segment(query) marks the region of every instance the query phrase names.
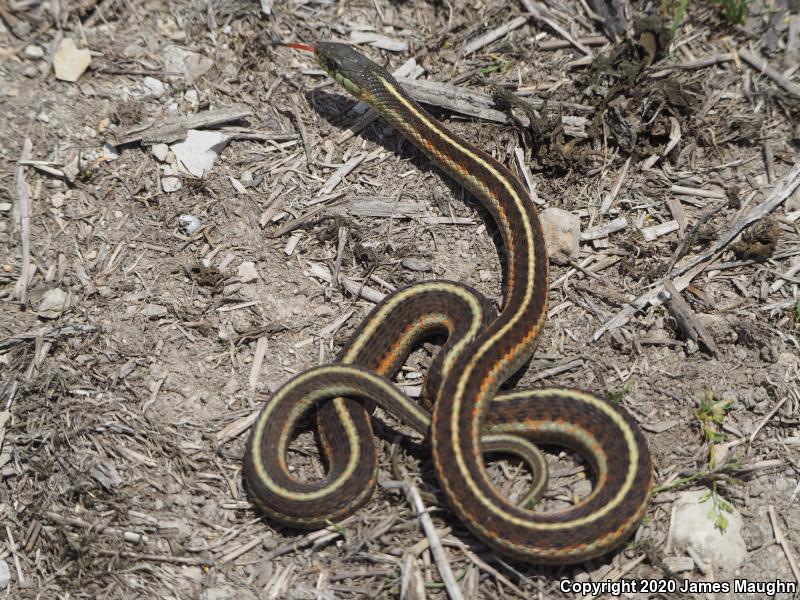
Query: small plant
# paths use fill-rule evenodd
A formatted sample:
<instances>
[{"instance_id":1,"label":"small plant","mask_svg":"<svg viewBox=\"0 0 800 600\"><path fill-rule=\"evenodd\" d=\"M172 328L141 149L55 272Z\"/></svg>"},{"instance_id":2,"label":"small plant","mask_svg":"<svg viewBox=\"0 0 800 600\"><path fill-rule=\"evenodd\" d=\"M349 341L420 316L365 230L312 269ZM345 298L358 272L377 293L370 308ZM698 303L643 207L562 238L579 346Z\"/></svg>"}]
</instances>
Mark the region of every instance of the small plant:
<instances>
[{"instance_id":1,"label":"small plant","mask_svg":"<svg viewBox=\"0 0 800 600\"><path fill-rule=\"evenodd\" d=\"M610 402L614 404L619 404L624 397L630 390L632 386L631 380L629 380L624 383L623 387L619 390L614 392L609 392L607 395Z\"/></svg>"},{"instance_id":2,"label":"small plant","mask_svg":"<svg viewBox=\"0 0 800 600\"><path fill-rule=\"evenodd\" d=\"M513 63L509 61L499 60L493 64L488 65L479 69L479 72L484 75L497 72L502 73L508 71L513 65Z\"/></svg>"},{"instance_id":3,"label":"small plant","mask_svg":"<svg viewBox=\"0 0 800 600\"><path fill-rule=\"evenodd\" d=\"M702 481L709 481L716 483L718 480L730 485L735 485L739 484L739 480L736 476L742 469L742 464L736 460L731 460L717 467L711 468L704 468L688 476L675 479L669 483L660 485L654 487L654 493L659 493L684 487Z\"/></svg>"},{"instance_id":4,"label":"small plant","mask_svg":"<svg viewBox=\"0 0 800 600\"><path fill-rule=\"evenodd\" d=\"M716 482L714 482L712 488L706 496L702 498L701 503L711 498L713 505L707 516L714 521L714 526L724 533L728 526L729 522L725 513L729 514L733 513L733 506L718 495L716 489Z\"/></svg>"},{"instance_id":5,"label":"small plant","mask_svg":"<svg viewBox=\"0 0 800 600\"><path fill-rule=\"evenodd\" d=\"M706 393L705 397L701 402L696 414L702 425L706 437L712 444L718 444L724 441L723 434L718 431L718 427L724 422L725 414L732 406L732 401L715 401L713 391L709 389Z\"/></svg>"},{"instance_id":6,"label":"small plant","mask_svg":"<svg viewBox=\"0 0 800 600\"><path fill-rule=\"evenodd\" d=\"M744 24L747 16L748 0L719 0L718 3L722 9L724 17L729 21L736 24Z\"/></svg>"},{"instance_id":7,"label":"small plant","mask_svg":"<svg viewBox=\"0 0 800 600\"><path fill-rule=\"evenodd\" d=\"M661 6L662 14L674 17L668 33L668 40L671 42L674 38L684 18L688 4L688 0L662 0Z\"/></svg>"}]
</instances>

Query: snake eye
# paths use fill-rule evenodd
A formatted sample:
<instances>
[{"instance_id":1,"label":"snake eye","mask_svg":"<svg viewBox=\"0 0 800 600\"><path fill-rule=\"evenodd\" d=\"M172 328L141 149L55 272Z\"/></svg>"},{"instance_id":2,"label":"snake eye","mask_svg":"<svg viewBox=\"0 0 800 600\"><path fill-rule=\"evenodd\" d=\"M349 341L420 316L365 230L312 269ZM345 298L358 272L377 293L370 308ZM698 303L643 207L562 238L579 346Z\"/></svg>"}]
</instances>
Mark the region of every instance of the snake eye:
<instances>
[{"instance_id":1,"label":"snake eye","mask_svg":"<svg viewBox=\"0 0 800 600\"><path fill-rule=\"evenodd\" d=\"M332 59L328 58L327 60L326 58L326 66L327 70L331 72L335 72L337 70L337 66L336 62Z\"/></svg>"}]
</instances>

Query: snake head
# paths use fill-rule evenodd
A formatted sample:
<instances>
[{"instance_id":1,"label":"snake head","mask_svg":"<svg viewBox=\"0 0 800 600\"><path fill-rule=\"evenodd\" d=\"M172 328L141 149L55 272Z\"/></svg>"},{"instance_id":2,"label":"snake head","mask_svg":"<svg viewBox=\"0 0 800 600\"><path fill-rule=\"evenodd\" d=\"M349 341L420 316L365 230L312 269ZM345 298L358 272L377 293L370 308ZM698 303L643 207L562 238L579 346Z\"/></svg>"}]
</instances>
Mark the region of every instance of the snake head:
<instances>
[{"instance_id":1,"label":"snake head","mask_svg":"<svg viewBox=\"0 0 800 600\"><path fill-rule=\"evenodd\" d=\"M391 76L381 67L348 45L331 42L322 42L315 45L315 58L323 69L353 95L360 99L369 101L375 90L380 89L381 85L380 79L392 81Z\"/></svg>"}]
</instances>

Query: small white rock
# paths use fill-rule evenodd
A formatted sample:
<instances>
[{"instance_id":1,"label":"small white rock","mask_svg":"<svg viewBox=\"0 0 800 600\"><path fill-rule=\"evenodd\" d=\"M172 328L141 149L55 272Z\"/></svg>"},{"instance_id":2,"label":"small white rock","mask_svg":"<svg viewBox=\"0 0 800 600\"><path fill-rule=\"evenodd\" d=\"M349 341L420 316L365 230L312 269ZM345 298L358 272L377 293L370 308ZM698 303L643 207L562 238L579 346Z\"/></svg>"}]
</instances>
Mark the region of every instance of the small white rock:
<instances>
[{"instance_id":1,"label":"small white rock","mask_svg":"<svg viewBox=\"0 0 800 600\"><path fill-rule=\"evenodd\" d=\"M228 135L217 131L189 130L184 141L173 144L171 148L179 165L195 177L201 178L212 169L219 155L225 147L230 139Z\"/></svg>"},{"instance_id":2,"label":"small white rock","mask_svg":"<svg viewBox=\"0 0 800 600\"><path fill-rule=\"evenodd\" d=\"M39 59L44 57L44 51L41 47L37 45L32 44L25 47L24 52L25 56L32 59Z\"/></svg>"},{"instance_id":3,"label":"small white rock","mask_svg":"<svg viewBox=\"0 0 800 600\"><path fill-rule=\"evenodd\" d=\"M120 154L117 147L107 142L103 144L102 152L103 160L108 162L118 159Z\"/></svg>"},{"instance_id":4,"label":"small white rock","mask_svg":"<svg viewBox=\"0 0 800 600\"><path fill-rule=\"evenodd\" d=\"M0 203L0 212L6 212L10 211L12 207L12 203L2 202L4 203Z\"/></svg>"},{"instance_id":5,"label":"small white rock","mask_svg":"<svg viewBox=\"0 0 800 600\"><path fill-rule=\"evenodd\" d=\"M159 80L150 76L145 76L143 82L144 86L150 95L157 98L162 96L165 92L165 85Z\"/></svg>"},{"instance_id":6,"label":"small white rock","mask_svg":"<svg viewBox=\"0 0 800 600\"><path fill-rule=\"evenodd\" d=\"M11 576L11 572L8 563L4 560L0 560L0 593L7 588L10 581Z\"/></svg>"},{"instance_id":7,"label":"small white rock","mask_svg":"<svg viewBox=\"0 0 800 600\"><path fill-rule=\"evenodd\" d=\"M66 199L66 195L62 192L56 192L52 197L50 201L52 206L57 209L61 208L64 204Z\"/></svg>"},{"instance_id":8,"label":"small white rock","mask_svg":"<svg viewBox=\"0 0 800 600\"><path fill-rule=\"evenodd\" d=\"M38 120L43 123L49 123L50 121L50 116L43 112L40 112L37 116L37 120Z\"/></svg>"},{"instance_id":9,"label":"small white rock","mask_svg":"<svg viewBox=\"0 0 800 600\"><path fill-rule=\"evenodd\" d=\"M168 193L174 192L180 190L182 187L182 183L180 179L176 177L163 177L161 181L163 190Z\"/></svg>"},{"instance_id":10,"label":"small white rock","mask_svg":"<svg viewBox=\"0 0 800 600\"><path fill-rule=\"evenodd\" d=\"M733 507L718 496L714 498L708 488L703 490L684 492L675 503L674 546L679 551L685 551L688 547L703 560L710 561L716 571L720 569L730 575L743 563L747 556L746 546L741 534L743 524L741 514ZM723 530L717 526L716 517L719 513L727 523ZM729 513L726 508L732 509Z\"/></svg>"},{"instance_id":11,"label":"small white rock","mask_svg":"<svg viewBox=\"0 0 800 600\"><path fill-rule=\"evenodd\" d=\"M540 213L540 220L542 225L548 256L551 260L559 264L566 264L578 254L581 231L579 217L563 209L552 207Z\"/></svg>"},{"instance_id":12,"label":"small white rock","mask_svg":"<svg viewBox=\"0 0 800 600\"><path fill-rule=\"evenodd\" d=\"M156 304L149 303L145 305L145 306L142 312L146 317L150 319L154 319L161 318L167 316L168 310L165 306Z\"/></svg>"},{"instance_id":13,"label":"small white rock","mask_svg":"<svg viewBox=\"0 0 800 600\"><path fill-rule=\"evenodd\" d=\"M407 257L401 260L401 264L407 269L418 272L427 272L431 271L431 265L426 261L418 258L412 257Z\"/></svg>"},{"instance_id":14,"label":"small white rock","mask_svg":"<svg viewBox=\"0 0 800 600\"><path fill-rule=\"evenodd\" d=\"M170 44L164 48L162 56L163 56L164 69L170 78L183 77L187 83L193 82L196 78L205 73L212 68L214 63L210 58L175 45Z\"/></svg>"},{"instance_id":15,"label":"small white rock","mask_svg":"<svg viewBox=\"0 0 800 600\"><path fill-rule=\"evenodd\" d=\"M193 89L188 89L184 94L184 98L187 102L193 106L195 106L199 103L199 99L197 91Z\"/></svg>"},{"instance_id":16,"label":"small white rock","mask_svg":"<svg viewBox=\"0 0 800 600\"><path fill-rule=\"evenodd\" d=\"M254 263L249 261L245 261L240 264L237 271L237 275L241 282L245 283L257 280L258 278L258 271L257 271Z\"/></svg>"},{"instance_id":17,"label":"small white rock","mask_svg":"<svg viewBox=\"0 0 800 600\"><path fill-rule=\"evenodd\" d=\"M201 219L195 215L187 214L183 214L179 216L179 220L183 225L187 234L192 235L198 230L199 230L202 225Z\"/></svg>"},{"instance_id":18,"label":"small white rock","mask_svg":"<svg viewBox=\"0 0 800 600\"><path fill-rule=\"evenodd\" d=\"M165 162L167 159L169 151L168 145L163 143L155 144L151 147L151 152L155 158L161 162Z\"/></svg>"},{"instance_id":19,"label":"small white rock","mask_svg":"<svg viewBox=\"0 0 800 600\"><path fill-rule=\"evenodd\" d=\"M37 315L43 318L50 319L55 319L59 317L69 308L70 304L69 295L59 288L54 288L45 293L40 302L37 308Z\"/></svg>"},{"instance_id":20,"label":"small white rock","mask_svg":"<svg viewBox=\"0 0 800 600\"><path fill-rule=\"evenodd\" d=\"M53 58L53 66L56 78L63 81L76 82L86 70L91 63L91 52L87 49L79 49L71 38L64 38L61 42Z\"/></svg>"}]
</instances>

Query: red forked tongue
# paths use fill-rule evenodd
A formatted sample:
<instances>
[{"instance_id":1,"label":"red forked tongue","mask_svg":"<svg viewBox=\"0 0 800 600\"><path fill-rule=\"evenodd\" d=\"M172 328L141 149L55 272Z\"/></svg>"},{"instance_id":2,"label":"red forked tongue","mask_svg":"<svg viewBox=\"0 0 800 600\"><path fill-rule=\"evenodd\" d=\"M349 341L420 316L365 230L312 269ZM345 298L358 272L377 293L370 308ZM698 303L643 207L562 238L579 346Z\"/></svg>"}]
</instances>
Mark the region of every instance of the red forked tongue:
<instances>
[{"instance_id":1,"label":"red forked tongue","mask_svg":"<svg viewBox=\"0 0 800 600\"><path fill-rule=\"evenodd\" d=\"M312 46L306 44L300 43L286 43L285 46L296 49L313 53L316 51Z\"/></svg>"}]
</instances>

